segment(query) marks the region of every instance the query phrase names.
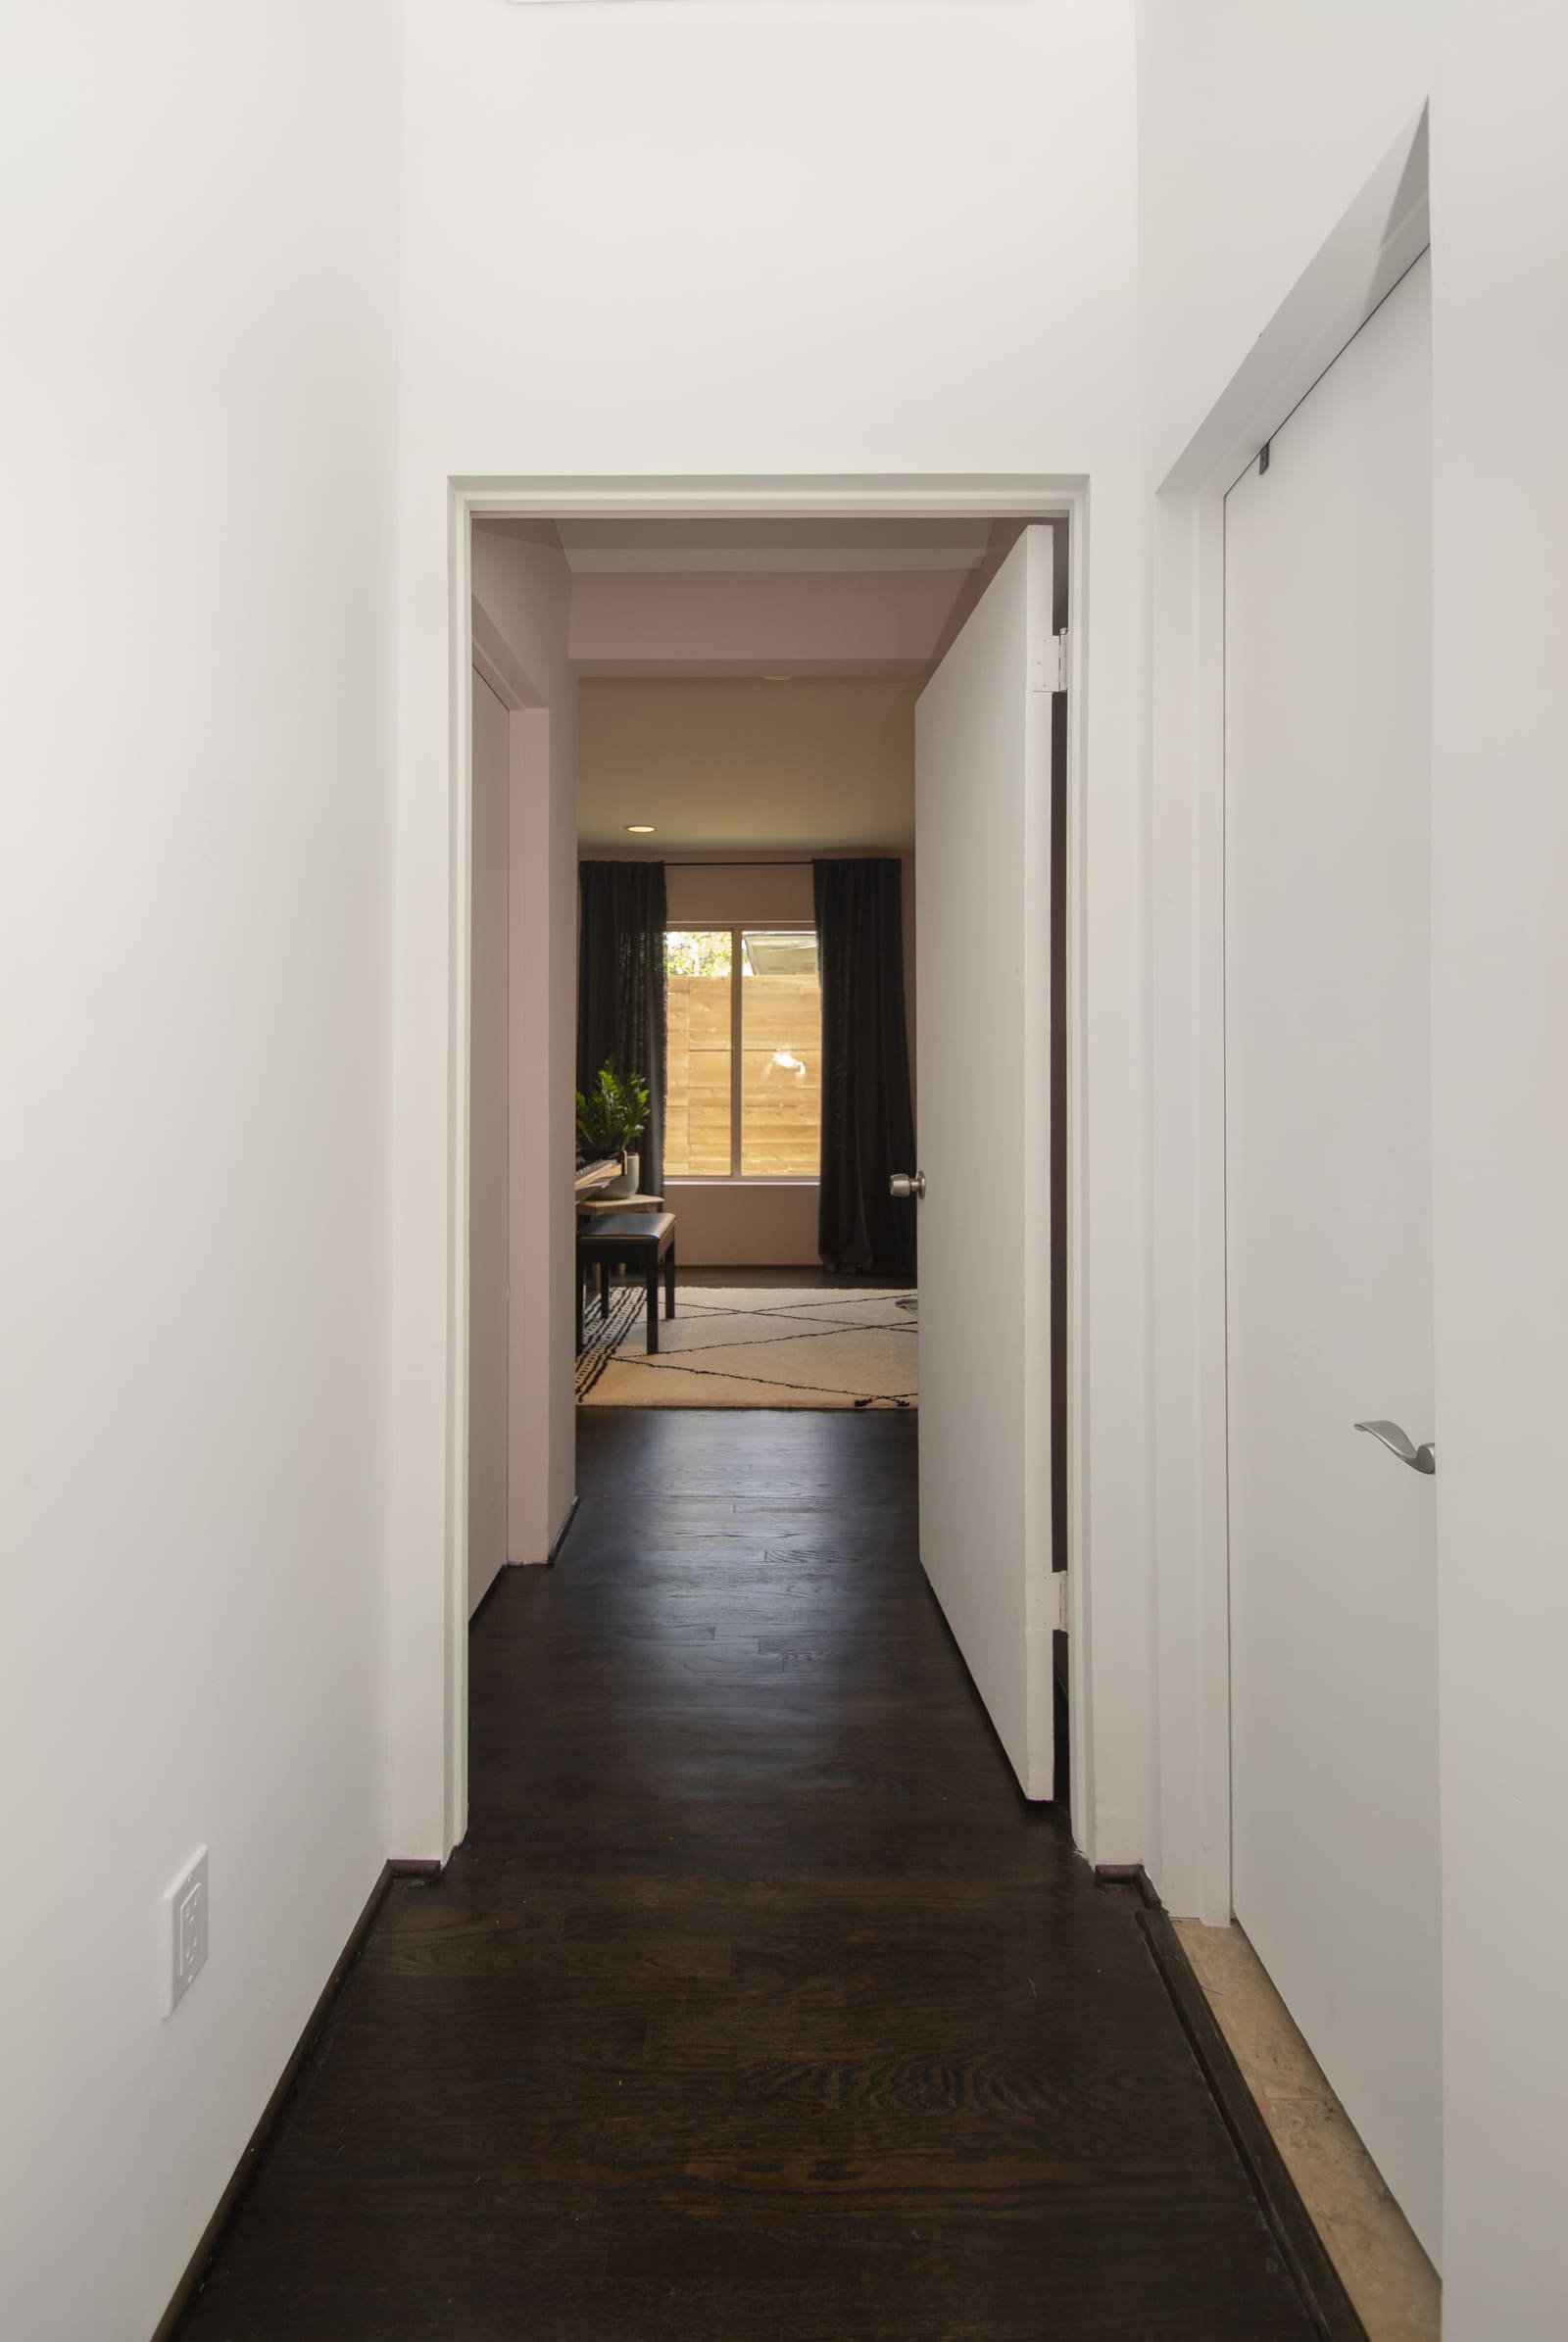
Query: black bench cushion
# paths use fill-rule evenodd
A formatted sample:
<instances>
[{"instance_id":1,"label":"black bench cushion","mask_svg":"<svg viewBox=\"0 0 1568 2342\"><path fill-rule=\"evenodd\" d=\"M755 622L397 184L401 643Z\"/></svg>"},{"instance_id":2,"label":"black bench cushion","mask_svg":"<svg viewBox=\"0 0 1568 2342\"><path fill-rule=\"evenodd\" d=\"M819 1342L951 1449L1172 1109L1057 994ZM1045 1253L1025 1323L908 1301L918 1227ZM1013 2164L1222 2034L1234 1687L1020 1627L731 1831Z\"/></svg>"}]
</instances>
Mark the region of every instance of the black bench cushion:
<instances>
[{"instance_id":1,"label":"black bench cushion","mask_svg":"<svg viewBox=\"0 0 1568 2342\"><path fill-rule=\"evenodd\" d=\"M674 1231L675 1215L665 1212L630 1211L598 1215L578 1230L578 1242L585 1247L657 1244L662 1249L665 1241Z\"/></svg>"}]
</instances>

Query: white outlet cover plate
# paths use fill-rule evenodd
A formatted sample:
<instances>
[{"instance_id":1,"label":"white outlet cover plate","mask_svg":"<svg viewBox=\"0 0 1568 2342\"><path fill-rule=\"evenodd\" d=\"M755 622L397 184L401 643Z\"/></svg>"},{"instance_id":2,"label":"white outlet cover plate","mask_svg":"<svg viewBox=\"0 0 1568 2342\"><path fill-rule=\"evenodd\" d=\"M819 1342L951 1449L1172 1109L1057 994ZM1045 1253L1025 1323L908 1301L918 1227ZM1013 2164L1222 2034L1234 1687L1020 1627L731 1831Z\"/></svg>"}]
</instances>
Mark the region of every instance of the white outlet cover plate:
<instances>
[{"instance_id":1,"label":"white outlet cover plate","mask_svg":"<svg viewBox=\"0 0 1568 2342\"><path fill-rule=\"evenodd\" d=\"M163 2016L171 2017L207 1961L209 1933L208 1903L208 1848L202 1845L165 1891L162 1901Z\"/></svg>"}]
</instances>

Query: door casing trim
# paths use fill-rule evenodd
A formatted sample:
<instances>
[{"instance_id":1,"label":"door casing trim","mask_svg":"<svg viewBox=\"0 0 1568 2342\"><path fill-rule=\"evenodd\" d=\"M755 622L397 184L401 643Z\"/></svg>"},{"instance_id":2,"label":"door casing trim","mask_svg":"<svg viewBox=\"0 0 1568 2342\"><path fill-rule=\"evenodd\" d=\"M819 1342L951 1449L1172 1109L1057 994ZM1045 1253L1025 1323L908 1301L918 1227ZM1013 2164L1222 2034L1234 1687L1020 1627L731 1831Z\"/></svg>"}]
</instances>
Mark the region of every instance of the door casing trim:
<instances>
[{"instance_id":1,"label":"door casing trim","mask_svg":"<svg viewBox=\"0 0 1568 2342\"><path fill-rule=\"evenodd\" d=\"M1087 1159L1088 1087L1091 1076L1085 974L1088 897L1085 853L1088 832L1084 711L1090 627L1087 562L1090 483L1081 474L750 475L749 476L519 475L453 476L448 481L449 868L445 1586L443 1859L466 1830L468 1708L466 1609L468 1277L467 1226L472 743L469 677L474 661L470 538L475 517L632 519L757 516L1018 518L1067 522L1069 600L1066 775L1068 965L1064 1010L1067 1036L1067 1488L1070 1755L1073 1835L1094 1857L1092 1558L1089 1505ZM1049 1067L1028 1076L1049 1085Z\"/></svg>"}]
</instances>

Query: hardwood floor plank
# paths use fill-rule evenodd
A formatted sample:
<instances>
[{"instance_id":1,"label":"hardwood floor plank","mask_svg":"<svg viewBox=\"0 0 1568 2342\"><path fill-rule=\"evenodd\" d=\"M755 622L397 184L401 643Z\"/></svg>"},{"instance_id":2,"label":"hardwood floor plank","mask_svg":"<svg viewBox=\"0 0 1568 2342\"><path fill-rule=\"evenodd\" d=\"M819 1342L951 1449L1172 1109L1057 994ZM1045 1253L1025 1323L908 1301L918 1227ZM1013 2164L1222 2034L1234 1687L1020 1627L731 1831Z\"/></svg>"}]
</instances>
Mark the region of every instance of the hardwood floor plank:
<instances>
[{"instance_id":1,"label":"hardwood floor plank","mask_svg":"<svg viewBox=\"0 0 1568 2342\"><path fill-rule=\"evenodd\" d=\"M1073 1850L1062 1817L1022 1801L917 1564L914 1415L711 1416L602 1410L580 1418L582 1509L555 1570L507 1574L472 1635L471 1831L440 1883L396 1883L181 2334L189 2342L1297 2342L1313 2332L1149 1954L1131 1897L1099 1884Z\"/></svg>"}]
</instances>

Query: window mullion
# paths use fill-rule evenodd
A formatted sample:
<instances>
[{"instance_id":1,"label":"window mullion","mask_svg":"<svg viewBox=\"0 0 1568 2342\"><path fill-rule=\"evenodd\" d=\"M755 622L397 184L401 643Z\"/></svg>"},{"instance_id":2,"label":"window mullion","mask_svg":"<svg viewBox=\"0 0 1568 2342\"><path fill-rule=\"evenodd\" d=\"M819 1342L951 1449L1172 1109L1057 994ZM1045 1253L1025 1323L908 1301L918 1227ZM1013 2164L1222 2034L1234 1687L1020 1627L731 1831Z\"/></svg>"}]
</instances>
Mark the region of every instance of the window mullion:
<instances>
[{"instance_id":1,"label":"window mullion","mask_svg":"<svg viewBox=\"0 0 1568 2342\"><path fill-rule=\"evenodd\" d=\"M742 1106L743 1083L742 951L743 929L737 927L731 930L732 954L731 1008L731 1176L738 1179L743 1175Z\"/></svg>"}]
</instances>

